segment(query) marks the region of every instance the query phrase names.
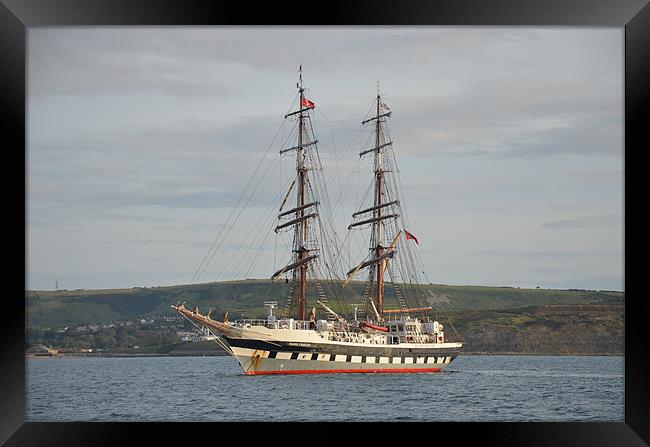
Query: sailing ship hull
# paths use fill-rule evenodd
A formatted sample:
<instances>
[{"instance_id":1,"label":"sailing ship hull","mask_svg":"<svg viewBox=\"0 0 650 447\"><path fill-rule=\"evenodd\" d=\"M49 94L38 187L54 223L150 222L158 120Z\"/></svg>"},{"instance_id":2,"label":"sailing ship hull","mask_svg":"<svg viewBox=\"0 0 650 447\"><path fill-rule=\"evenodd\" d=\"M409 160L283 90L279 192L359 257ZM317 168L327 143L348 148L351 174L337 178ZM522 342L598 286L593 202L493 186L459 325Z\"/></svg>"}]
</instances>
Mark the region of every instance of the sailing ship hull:
<instances>
[{"instance_id":1,"label":"sailing ship hull","mask_svg":"<svg viewBox=\"0 0 650 447\"><path fill-rule=\"evenodd\" d=\"M431 343L398 343L392 344L378 343L376 338L356 335L356 341L351 340L329 339L331 334L309 329L277 329L255 324L234 325L213 320L195 311L190 311L181 306L172 306L191 321L210 329L216 337L219 345L237 359L246 375L281 374L356 373L421 373L441 371L455 359L463 346L463 342ZM356 334L344 333L344 337L354 338Z\"/></svg>"},{"instance_id":2,"label":"sailing ship hull","mask_svg":"<svg viewBox=\"0 0 650 447\"><path fill-rule=\"evenodd\" d=\"M440 372L456 358L460 348L454 343L445 343L446 347L424 347L402 345L393 347L383 346L361 346L338 343L297 343L267 342L255 340L235 339L223 338L240 364L246 375L282 374L356 373L417 373Z\"/></svg>"}]
</instances>

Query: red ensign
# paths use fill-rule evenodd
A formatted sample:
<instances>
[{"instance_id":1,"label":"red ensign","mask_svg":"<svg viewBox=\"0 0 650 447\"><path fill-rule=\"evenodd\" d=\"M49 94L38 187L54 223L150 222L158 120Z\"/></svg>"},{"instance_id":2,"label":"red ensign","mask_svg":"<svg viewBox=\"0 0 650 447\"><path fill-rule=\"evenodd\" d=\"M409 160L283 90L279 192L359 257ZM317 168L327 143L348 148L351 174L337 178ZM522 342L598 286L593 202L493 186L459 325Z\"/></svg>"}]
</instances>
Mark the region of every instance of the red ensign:
<instances>
[{"instance_id":1,"label":"red ensign","mask_svg":"<svg viewBox=\"0 0 650 447\"><path fill-rule=\"evenodd\" d=\"M313 108L315 107L315 103L305 98L303 98L302 101L302 106L306 108Z\"/></svg>"},{"instance_id":2,"label":"red ensign","mask_svg":"<svg viewBox=\"0 0 650 447\"><path fill-rule=\"evenodd\" d=\"M418 239L414 235L409 232L405 230L406 239L408 240L411 239L415 240L415 241L419 246L419 242Z\"/></svg>"}]
</instances>

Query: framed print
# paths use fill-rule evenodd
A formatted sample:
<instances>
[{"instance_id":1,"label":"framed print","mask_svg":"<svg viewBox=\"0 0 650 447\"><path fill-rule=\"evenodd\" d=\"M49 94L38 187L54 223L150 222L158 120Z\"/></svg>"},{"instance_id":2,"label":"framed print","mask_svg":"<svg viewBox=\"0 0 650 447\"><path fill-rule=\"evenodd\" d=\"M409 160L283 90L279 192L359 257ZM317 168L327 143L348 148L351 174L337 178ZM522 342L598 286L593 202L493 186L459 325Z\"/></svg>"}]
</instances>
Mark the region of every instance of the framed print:
<instances>
[{"instance_id":1,"label":"framed print","mask_svg":"<svg viewBox=\"0 0 650 447\"><path fill-rule=\"evenodd\" d=\"M5 271L10 287L3 306L1 439L6 445L103 444L171 436L210 438L240 424L303 432L310 438L319 430L392 430L403 433L400 422L417 423L418 441L465 442L471 433L488 444L565 445L642 445L649 442L647 344L642 329L649 310L641 289L645 243L640 155L648 145L642 111L648 110L648 62L650 7L643 0L580 2L529 1L337 2L307 14L300 5L249 5L206 2L4 1L0 4L3 132L9 175L3 176L9 209L3 227L11 248ZM217 356L201 347L216 343L231 356Z\"/></svg>"}]
</instances>

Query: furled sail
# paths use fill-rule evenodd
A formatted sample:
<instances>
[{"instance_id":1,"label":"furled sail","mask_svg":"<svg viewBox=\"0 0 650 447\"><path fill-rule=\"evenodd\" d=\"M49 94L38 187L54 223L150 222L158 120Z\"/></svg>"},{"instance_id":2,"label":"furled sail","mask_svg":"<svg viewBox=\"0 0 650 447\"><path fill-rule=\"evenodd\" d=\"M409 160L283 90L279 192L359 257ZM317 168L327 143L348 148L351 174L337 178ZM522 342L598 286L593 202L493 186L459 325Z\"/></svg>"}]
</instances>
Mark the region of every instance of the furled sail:
<instances>
[{"instance_id":1,"label":"furled sail","mask_svg":"<svg viewBox=\"0 0 650 447\"><path fill-rule=\"evenodd\" d=\"M395 218L399 217L399 214L390 214L386 215L380 216L377 217L361 221L348 225L348 229L366 224L373 223L390 218Z\"/></svg>"},{"instance_id":2,"label":"furled sail","mask_svg":"<svg viewBox=\"0 0 650 447\"><path fill-rule=\"evenodd\" d=\"M273 274L271 278L272 282L276 280L284 273L292 270L309 262L318 257L318 255L314 254L299 260L295 262L284 267Z\"/></svg>"},{"instance_id":3,"label":"furled sail","mask_svg":"<svg viewBox=\"0 0 650 447\"><path fill-rule=\"evenodd\" d=\"M376 120L381 119L381 118L390 116L392 112L385 112L387 113L380 114L377 116L370 118L366 120L362 121L362 124L365 124L374 120Z\"/></svg>"},{"instance_id":4,"label":"furled sail","mask_svg":"<svg viewBox=\"0 0 650 447\"><path fill-rule=\"evenodd\" d=\"M385 147L389 146L393 144L392 141L391 141L369 149L360 152L360 157L368 153L372 152L376 152L380 150Z\"/></svg>"},{"instance_id":5,"label":"furled sail","mask_svg":"<svg viewBox=\"0 0 650 447\"><path fill-rule=\"evenodd\" d=\"M399 205L399 200L395 200L390 202L385 203L375 206L353 213L352 217L356 217L362 214L373 211L392 205Z\"/></svg>"},{"instance_id":6,"label":"furled sail","mask_svg":"<svg viewBox=\"0 0 650 447\"><path fill-rule=\"evenodd\" d=\"M275 228L275 232L277 233L280 229L288 227L297 223L299 223L305 221L310 218L312 218L318 216L318 214L316 213L312 213L307 215L299 217L283 224L279 225Z\"/></svg>"},{"instance_id":7,"label":"furled sail","mask_svg":"<svg viewBox=\"0 0 650 447\"><path fill-rule=\"evenodd\" d=\"M280 150L280 154L294 150L295 150L311 146L318 143L318 140L314 140L314 141L298 145L288 148Z\"/></svg>"},{"instance_id":8,"label":"furled sail","mask_svg":"<svg viewBox=\"0 0 650 447\"><path fill-rule=\"evenodd\" d=\"M389 249L383 254L379 256L369 260L361 263L356 267L350 270L347 274L348 277L354 274L358 271L362 269L371 265L376 264L385 259L394 256L396 249Z\"/></svg>"},{"instance_id":9,"label":"furled sail","mask_svg":"<svg viewBox=\"0 0 650 447\"><path fill-rule=\"evenodd\" d=\"M285 211L278 215L278 217L282 217L296 212L301 211L312 206L315 206L319 204L318 200L313 202Z\"/></svg>"}]
</instances>

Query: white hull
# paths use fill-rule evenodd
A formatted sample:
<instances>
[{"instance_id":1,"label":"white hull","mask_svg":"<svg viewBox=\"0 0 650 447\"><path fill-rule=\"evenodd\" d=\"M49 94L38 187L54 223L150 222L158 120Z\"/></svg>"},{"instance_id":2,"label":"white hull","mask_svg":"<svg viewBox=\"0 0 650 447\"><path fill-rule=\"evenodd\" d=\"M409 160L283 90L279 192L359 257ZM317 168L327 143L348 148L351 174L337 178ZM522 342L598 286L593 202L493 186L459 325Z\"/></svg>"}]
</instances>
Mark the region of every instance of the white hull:
<instances>
[{"instance_id":1,"label":"white hull","mask_svg":"<svg viewBox=\"0 0 650 447\"><path fill-rule=\"evenodd\" d=\"M392 338L383 333L343 332L309 329L277 329L273 324L271 328L262 324L240 324L234 325L213 320L207 317L180 307L179 312L191 320L208 328L214 332L223 348L238 360L245 374L249 375L270 374L360 373L374 373L439 372L455 359L462 347L462 342L421 343L389 342Z\"/></svg>"},{"instance_id":2,"label":"white hull","mask_svg":"<svg viewBox=\"0 0 650 447\"><path fill-rule=\"evenodd\" d=\"M246 375L268 374L346 373L417 372L439 372L455 358L462 347L462 343L402 343L393 345L374 343L372 338L359 339L355 342L345 341L331 341L322 333L312 330L280 330L254 326L249 329L244 329L239 337L234 338L225 336L221 339L237 359Z\"/></svg>"},{"instance_id":3,"label":"white hull","mask_svg":"<svg viewBox=\"0 0 650 447\"><path fill-rule=\"evenodd\" d=\"M309 352L278 352L245 348L232 348L234 357L236 357L246 375L283 374L351 373L414 373L439 372L454 359L457 355L399 356L371 356L315 353Z\"/></svg>"}]
</instances>

